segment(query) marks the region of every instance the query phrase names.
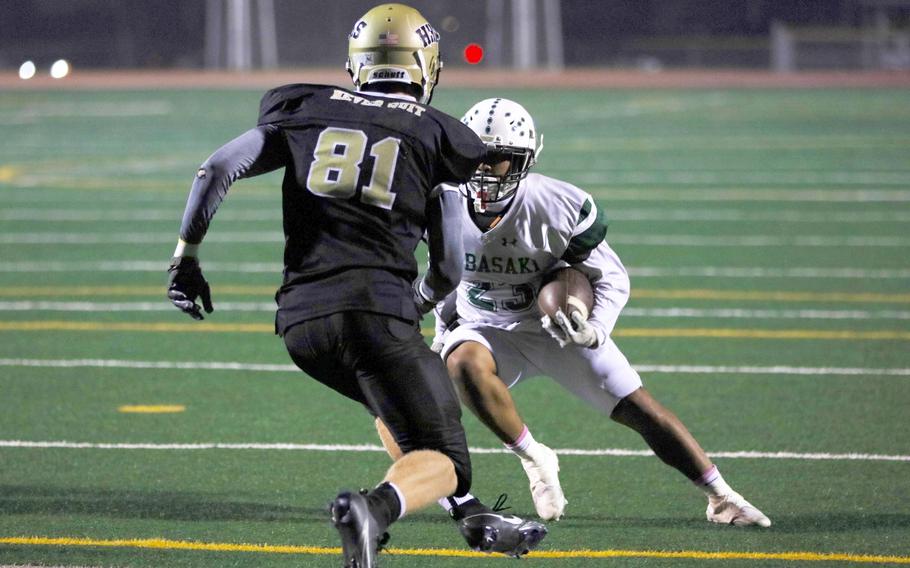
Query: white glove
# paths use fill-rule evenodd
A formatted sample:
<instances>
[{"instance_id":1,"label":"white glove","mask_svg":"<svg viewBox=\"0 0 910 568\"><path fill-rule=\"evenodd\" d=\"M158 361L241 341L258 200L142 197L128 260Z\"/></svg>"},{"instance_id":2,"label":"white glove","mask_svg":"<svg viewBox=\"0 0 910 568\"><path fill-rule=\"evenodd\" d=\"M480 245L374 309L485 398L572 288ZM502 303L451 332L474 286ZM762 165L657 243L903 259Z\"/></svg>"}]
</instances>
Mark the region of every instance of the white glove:
<instances>
[{"instance_id":1,"label":"white glove","mask_svg":"<svg viewBox=\"0 0 910 568\"><path fill-rule=\"evenodd\" d=\"M546 314L541 320L542 326L563 348L571 344L589 348L597 347L599 341L595 328L588 323L579 312L572 312L571 317L574 327L569 318L560 310L555 314L556 324Z\"/></svg>"},{"instance_id":2,"label":"white glove","mask_svg":"<svg viewBox=\"0 0 910 568\"><path fill-rule=\"evenodd\" d=\"M571 342L566 336L561 327L547 315L541 317L541 324L543 329L558 343L561 348L563 348L570 344Z\"/></svg>"}]
</instances>

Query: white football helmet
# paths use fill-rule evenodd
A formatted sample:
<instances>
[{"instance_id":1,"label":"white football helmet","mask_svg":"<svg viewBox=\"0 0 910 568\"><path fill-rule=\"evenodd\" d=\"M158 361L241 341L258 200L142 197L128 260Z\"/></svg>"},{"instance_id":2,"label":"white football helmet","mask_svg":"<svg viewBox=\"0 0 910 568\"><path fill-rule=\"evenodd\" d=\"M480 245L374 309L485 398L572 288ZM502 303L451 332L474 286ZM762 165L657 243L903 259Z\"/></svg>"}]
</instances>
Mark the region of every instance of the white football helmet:
<instances>
[{"instance_id":1,"label":"white football helmet","mask_svg":"<svg viewBox=\"0 0 910 568\"><path fill-rule=\"evenodd\" d=\"M349 36L348 56L346 66L356 89L361 90L364 85L391 82L412 85L416 88L419 102L423 104L429 104L442 64L439 54L439 34L416 9L402 4L382 4L371 9L358 20Z\"/></svg>"},{"instance_id":2,"label":"white football helmet","mask_svg":"<svg viewBox=\"0 0 910 568\"><path fill-rule=\"evenodd\" d=\"M468 197L472 198L476 212L485 212L490 205L503 207L514 194L520 182L535 163L543 147L543 137L536 132L534 121L526 109L516 102L502 98L491 98L476 103L463 117L461 121L473 130L485 143L494 145L498 152L486 160L491 166L504 160L510 160L509 170L501 176L494 175L482 165L467 185Z\"/></svg>"}]
</instances>

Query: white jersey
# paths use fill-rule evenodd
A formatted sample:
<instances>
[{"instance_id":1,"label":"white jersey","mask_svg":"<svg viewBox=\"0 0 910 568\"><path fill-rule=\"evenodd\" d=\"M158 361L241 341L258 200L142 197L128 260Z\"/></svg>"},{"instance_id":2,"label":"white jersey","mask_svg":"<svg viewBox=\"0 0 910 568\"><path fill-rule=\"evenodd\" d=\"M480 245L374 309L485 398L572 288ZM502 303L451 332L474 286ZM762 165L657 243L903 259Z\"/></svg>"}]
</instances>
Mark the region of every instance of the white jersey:
<instances>
[{"instance_id":1,"label":"white jersey","mask_svg":"<svg viewBox=\"0 0 910 568\"><path fill-rule=\"evenodd\" d=\"M609 335L629 293L628 275L619 258L604 240L606 224L592 197L582 190L568 183L538 174L529 174L521 183L508 210L493 228L483 233L475 224L468 210L469 204L462 208L465 261L462 279L457 290L456 307L459 321L483 324L510 330L525 320L538 325L541 316L536 299L544 276L554 269L570 265L584 272L592 283L595 305L589 320L602 339ZM437 315L437 340L441 339L446 327L444 323L446 308L442 308L443 316Z\"/></svg>"}]
</instances>

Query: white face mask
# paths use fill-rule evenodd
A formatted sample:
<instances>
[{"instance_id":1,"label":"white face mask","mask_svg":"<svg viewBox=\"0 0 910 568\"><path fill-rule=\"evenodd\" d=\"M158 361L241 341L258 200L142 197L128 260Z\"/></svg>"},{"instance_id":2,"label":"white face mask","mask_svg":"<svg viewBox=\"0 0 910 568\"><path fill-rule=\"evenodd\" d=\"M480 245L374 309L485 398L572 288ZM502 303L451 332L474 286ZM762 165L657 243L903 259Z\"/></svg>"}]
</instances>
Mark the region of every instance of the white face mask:
<instances>
[{"instance_id":1,"label":"white face mask","mask_svg":"<svg viewBox=\"0 0 910 568\"><path fill-rule=\"evenodd\" d=\"M501 177L490 175L484 175L478 172L467 185L476 212L495 212L500 211L508 205L518 186L518 182L503 182Z\"/></svg>"},{"instance_id":2,"label":"white face mask","mask_svg":"<svg viewBox=\"0 0 910 568\"><path fill-rule=\"evenodd\" d=\"M534 161L533 151L525 148L502 147L502 160L498 160L497 163L507 159L510 163L508 171L501 175L495 175L491 172L482 168L477 170L471 180L467 183L468 195L472 200L475 211L480 213L501 211L508 205L515 193L521 180L526 176L530 167Z\"/></svg>"}]
</instances>

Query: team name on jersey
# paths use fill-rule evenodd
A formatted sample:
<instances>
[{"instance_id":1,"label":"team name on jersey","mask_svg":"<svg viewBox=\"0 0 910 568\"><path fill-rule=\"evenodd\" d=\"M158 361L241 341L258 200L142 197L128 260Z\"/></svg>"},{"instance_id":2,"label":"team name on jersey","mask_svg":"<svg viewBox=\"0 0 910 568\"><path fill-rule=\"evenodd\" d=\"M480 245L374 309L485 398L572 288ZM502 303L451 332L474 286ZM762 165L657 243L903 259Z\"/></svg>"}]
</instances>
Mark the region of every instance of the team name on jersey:
<instances>
[{"instance_id":1,"label":"team name on jersey","mask_svg":"<svg viewBox=\"0 0 910 568\"><path fill-rule=\"evenodd\" d=\"M476 254L466 253L465 258L464 270L474 272L485 273L508 274L531 274L542 271L539 266L533 258L527 257L505 257L480 255L479 259Z\"/></svg>"},{"instance_id":2,"label":"team name on jersey","mask_svg":"<svg viewBox=\"0 0 910 568\"><path fill-rule=\"evenodd\" d=\"M406 111L419 117L421 117L426 108L420 106L415 103L404 101L387 101L380 99L373 100L336 89L330 99L335 100L350 102L357 105L375 107L383 107L391 109L398 109Z\"/></svg>"}]
</instances>

